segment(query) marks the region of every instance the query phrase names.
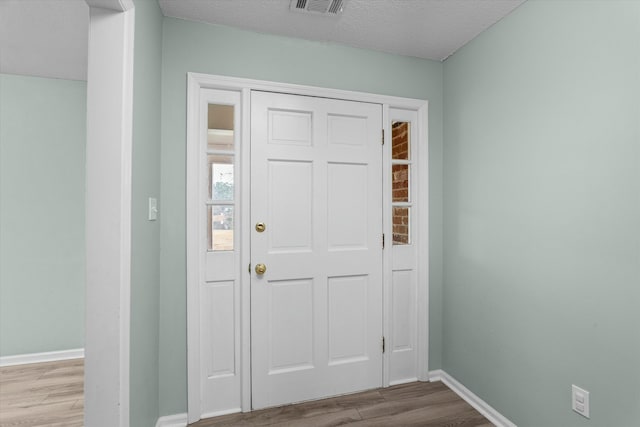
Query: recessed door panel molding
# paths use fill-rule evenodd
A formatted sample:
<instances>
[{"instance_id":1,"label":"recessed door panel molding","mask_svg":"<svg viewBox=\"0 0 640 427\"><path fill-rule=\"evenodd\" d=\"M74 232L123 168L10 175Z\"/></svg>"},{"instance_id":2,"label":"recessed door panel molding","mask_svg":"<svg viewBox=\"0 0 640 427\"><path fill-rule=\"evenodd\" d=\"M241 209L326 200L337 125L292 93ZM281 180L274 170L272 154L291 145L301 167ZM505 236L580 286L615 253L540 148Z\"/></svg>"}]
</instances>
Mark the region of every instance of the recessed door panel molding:
<instances>
[{"instance_id":1,"label":"recessed door panel molding","mask_svg":"<svg viewBox=\"0 0 640 427\"><path fill-rule=\"evenodd\" d=\"M393 338L390 346L393 353L415 350L415 293L413 288L412 271L408 270L401 270L399 271L394 271L392 277L392 299L391 303L392 311L392 324Z\"/></svg>"},{"instance_id":2,"label":"recessed door panel molding","mask_svg":"<svg viewBox=\"0 0 640 427\"><path fill-rule=\"evenodd\" d=\"M328 209L327 226L329 250L360 249L366 249L368 245L368 234L370 230L367 213L369 192L374 190L369 188L376 185L375 181L371 183L367 164L351 164L328 162L328 200L327 205Z\"/></svg>"},{"instance_id":3,"label":"recessed door panel molding","mask_svg":"<svg viewBox=\"0 0 640 427\"><path fill-rule=\"evenodd\" d=\"M201 327L204 336L210 337L206 346L203 350L203 360L206 364L205 369L208 378L212 379L236 375L236 365L235 320L234 281L206 283L203 287L203 294L201 310L205 314Z\"/></svg>"},{"instance_id":4,"label":"recessed door panel molding","mask_svg":"<svg viewBox=\"0 0 640 427\"><path fill-rule=\"evenodd\" d=\"M268 208L265 214L269 230L265 233L268 237L270 253L278 252L311 251L312 247L313 183L313 163L305 161L275 160L269 159L267 169L267 188L266 201Z\"/></svg>"},{"instance_id":5,"label":"recessed door panel molding","mask_svg":"<svg viewBox=\"0 0 640 427\"><path fill-rule=\"evenodd\" d=\"M358 276L336 277L328 277L327 297L329 338L329 365L360 362L368 359L367 347L366 343L369 337L368 326L367 322L369 317L368 308L368 278L365 274Z\"/></svg>"},{"instance_id":6,"label":"recessed door panel molding","mask_svg":"<svg viewBox=\"0 0 640 427\"><path fill-rule=\"evenodd\" d=\"M290 111L285 111L274 109L269 109L268 115L269 119L269 125L268 129L269 135L268 142L271 144L279 144L300 145L307 146L312 145L312 113L308 112Z\"/></svg>"},{"instance_id":7,"label":"recessed door panel molding","mask_svg":"<svg viewBox=\"0 0 640 427\"><path fill-rule=\"evenodd\" d=\"M389 340L391 367L390 377L397 383L417 380L417 325L417 304L415 284L415 272L411 270L400 270L392 272L392 295L391 308L392 316L391 321L392 333Z\"/></svg>"},{"instance_id":8,"label":"recessed door panel molding","mask_svg":"<svg viewBox=\"0 0 640 427\"><path fill-rule=\"evenodd\" d=\"M314 310L313 279L308 279L295 280L271 281L265 285L268 289L268 344L270 348L268 374L270 375L287 373L314 367Z\"/></svg>"},{"instance_id":9,"label":"recessed door panel molding","mask_svg":"<svg viewBox=\"0 0 640 427\"><path fill-rule=\"evenodd\" d=\"M328 143L331 145L346 145L366 147L367 143L367 117L362 117L332 114L328 114Z\"/></svg>"}]
</instances>

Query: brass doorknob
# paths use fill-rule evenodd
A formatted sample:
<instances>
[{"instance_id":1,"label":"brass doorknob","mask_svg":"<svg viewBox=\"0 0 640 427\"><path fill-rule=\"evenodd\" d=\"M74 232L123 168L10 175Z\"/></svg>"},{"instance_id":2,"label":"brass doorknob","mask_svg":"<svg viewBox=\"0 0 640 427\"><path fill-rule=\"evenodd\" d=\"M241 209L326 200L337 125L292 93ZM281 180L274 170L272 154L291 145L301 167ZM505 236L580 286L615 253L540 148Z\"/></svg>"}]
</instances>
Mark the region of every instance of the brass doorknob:
<instances>
[{"instance_id":1,"label":"brass doorknob","mask_svg":"<svg viewBox=\"0 0 640 427\"><path fill-rule=\"evenodd\" d=\"M255 226L256 231L260 233L264 232L266 228L266 227L265 223L261 222L258 222Z\"/></svg>"},{"instance_id":2,"label":"brass doorknob","mask_svg":"<svg viewBox=\"0 0 640 427\"><path fill-rule=\"evenodd\" d=\"M255 266L255 270L256 274L261 275L263 275L266 271L267 269L265 264L260 263Z\"/></svg>"}]
</instances>

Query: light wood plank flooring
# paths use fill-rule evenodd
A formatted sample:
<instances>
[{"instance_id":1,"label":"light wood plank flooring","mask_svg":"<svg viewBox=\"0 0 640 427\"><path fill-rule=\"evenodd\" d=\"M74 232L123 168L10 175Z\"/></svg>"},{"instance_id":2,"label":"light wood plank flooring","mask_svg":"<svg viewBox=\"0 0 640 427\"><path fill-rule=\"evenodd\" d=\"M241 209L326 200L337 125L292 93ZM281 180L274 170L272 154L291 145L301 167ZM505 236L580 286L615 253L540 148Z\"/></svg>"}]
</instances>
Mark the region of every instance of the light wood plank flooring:
<instances>
[{"instance_id":1,"label":"light wood plank flooring","mask_svg":"<svg viewBox=\"0 0 640 427\"><path fill-rule=\"evenodd\" d=\"M203 420L191 427L228 426L262 426L313 427L346 425L363 426L488 427L493 425L441 382L431 383L412 383L350 395L240 414L235 414ZM83 359L45 363L0 368L0 427L38 427L51 426L78 427L83 425Z\"/></svg>"},{"instance_id":2,"label":"light wood plank flooring","mask_svg":"<svg viewBox=\"0 0 640 427\"><path fill-rule=\"evenodd\" d=\"M79 358L72 360L13 366L0 368L0 427L22 427L51 426L78 427L83 425L84 396L83 392L84 360Z\"/></svg>"},{"instance_id":3,"label":"light wood plank flooring","mask_svg":"<svg viewBox=\"0 0 640 427\"><path fill-rule=\"evenodd\" d=\"M322 427L347 425L351 426L388 427L413 426L436 427L492 427L490 422L441 382L433 383L412 383L350 395L240 414L235 414L203 420L191 425L192 427L229 426L253 426Z\"/></svg>"}]
</instances>

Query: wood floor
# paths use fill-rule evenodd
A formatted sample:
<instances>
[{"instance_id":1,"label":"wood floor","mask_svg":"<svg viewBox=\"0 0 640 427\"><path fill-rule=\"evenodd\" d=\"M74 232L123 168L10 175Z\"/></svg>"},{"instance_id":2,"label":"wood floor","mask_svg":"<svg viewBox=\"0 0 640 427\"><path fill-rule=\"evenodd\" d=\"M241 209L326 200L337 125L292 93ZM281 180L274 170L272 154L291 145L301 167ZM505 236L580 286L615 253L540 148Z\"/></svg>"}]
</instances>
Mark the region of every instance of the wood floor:
<instances>
[{"instance_id":1,"label":"wood floor","mask_svg":"<svg viewBox=\"0 0 640 427\"><path fill-rule=\"evenodd\" d=\"M83 415L84 405L83 390L84 362L82 358L73 360L13 366L0 368L0 427L26 427L47 426L74 427L83 426Z\"/></svg>"},{"instance_id":2,"label":"wood floor","mask_svg":"<svg viewBox=\"0 0 640 427\"><path fill-rule=\"evenodd\" d=\"M412 383L345 396L239 414L235 414L203 420L191 425L192 427L229 426L253 426L322 427L347 425L351 426L388 427L413 426L436 427L492 427L490 422L441 382L432 383Z\"/></svg>"},{"instance_id":3,"label":"wood floor","mask_svg":"<svg viewBox=\"0 0 640 427\"><path fill-rule=\"evenodd\" d=\"M323 427L344 425L357 426L385 426L464 427L491 427L491 423L453 392L440 382L430 383L414 383L339 397L241 414L235 414L203 420L192 425L193 427L226 426L252 426ZM0 427L42 427L47 426L78 427L83 425L83 359L45 363L0 368Z\"/></svg>"}]
</instances>

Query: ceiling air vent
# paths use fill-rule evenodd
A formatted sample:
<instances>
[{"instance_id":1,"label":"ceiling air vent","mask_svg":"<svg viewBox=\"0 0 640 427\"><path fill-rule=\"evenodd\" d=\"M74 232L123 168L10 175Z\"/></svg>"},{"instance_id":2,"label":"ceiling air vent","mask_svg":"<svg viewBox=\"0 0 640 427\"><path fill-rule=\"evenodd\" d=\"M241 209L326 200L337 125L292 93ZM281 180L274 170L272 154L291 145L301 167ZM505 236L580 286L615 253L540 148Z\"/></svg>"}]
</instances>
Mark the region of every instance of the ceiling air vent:
<instances>
[{"instance_id":1,"label":"ceiling air vent","mask_svg":"<svg viewBox=\"0 0 640 427\"><path fill-rule=\"evenodd\" d=\"M344 4L346 0L292 0L291 3L290 10L298 12L305 12L317 14L338 15L342 13Z\"/></svg>"}]
</instances>

